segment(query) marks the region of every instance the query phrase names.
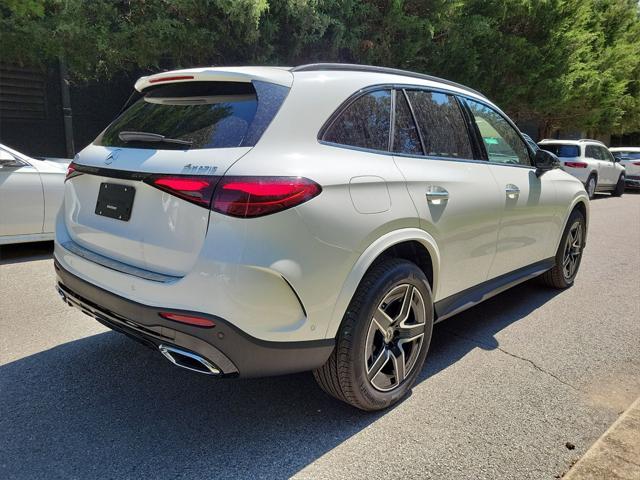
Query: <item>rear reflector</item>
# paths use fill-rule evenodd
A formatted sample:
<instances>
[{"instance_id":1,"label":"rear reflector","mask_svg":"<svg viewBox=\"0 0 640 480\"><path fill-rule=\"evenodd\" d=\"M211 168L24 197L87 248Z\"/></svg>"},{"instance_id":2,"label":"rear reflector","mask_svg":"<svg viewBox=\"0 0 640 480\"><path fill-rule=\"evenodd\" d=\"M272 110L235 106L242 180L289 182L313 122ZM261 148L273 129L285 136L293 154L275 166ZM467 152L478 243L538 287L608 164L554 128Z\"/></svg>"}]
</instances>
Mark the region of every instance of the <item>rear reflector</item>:
<instances>
[{"instance_id":1,"label":"rear reflector","mask_svg":"<svg viewBox=\"0 0 640 480\"><path fill-rule=\"evenodd\" d=\"M204 176L164 175L154 175L144 180L144 182L166 192L188 201L204 207L209 208L214 189L218 181L219 177Z\"/></svg>"},{"instance_id":2,"label":"rear reflector","mask_svg":"<svg viewBox=\"0 0 640 480\"><path fill-rule=\"evenodd\" d=\"M588 166L587 163L581 162L565 162L565 166L573 168L585 168Z\"/></svg>"},{"instance_id":3,"label":"rear reflector","mask_svg":"<svg viewBox=\"0 0 640 480\"><path fill-rule=\"evenodd\" d=\"M214 211L231 216L245 218L250 218L262 216L278 212L301 204L318 195L321 191L321 186L309 179L298 177L265 177L225 176L220 181L215 190L211 207Z\"/></svg>"},{"instance_id":4,"label":"rear reflector","mask_svg":"<svg viewBox=\"0 0 640 480\"><path fill-rule=\"evenodd\" d=\"M168 312L160 312L159 316L166 319L186 324L209 328L215 327L215 322L209 319L195 316L181 314L177 314Z\"/></svg>"},{"instance_id":5,"label":"rear reflector","mask_svg":"<svg viewBox=\"0 0 640 480\"><path fill-rule=\"evenodd\" d=\"M194 79L194 76L190 75L185 75L183 76L177 76L165 77L157 78L149 80L149 83L153 83L168 82L180 80L189 80Z\"/></svg>"}]
</instances>

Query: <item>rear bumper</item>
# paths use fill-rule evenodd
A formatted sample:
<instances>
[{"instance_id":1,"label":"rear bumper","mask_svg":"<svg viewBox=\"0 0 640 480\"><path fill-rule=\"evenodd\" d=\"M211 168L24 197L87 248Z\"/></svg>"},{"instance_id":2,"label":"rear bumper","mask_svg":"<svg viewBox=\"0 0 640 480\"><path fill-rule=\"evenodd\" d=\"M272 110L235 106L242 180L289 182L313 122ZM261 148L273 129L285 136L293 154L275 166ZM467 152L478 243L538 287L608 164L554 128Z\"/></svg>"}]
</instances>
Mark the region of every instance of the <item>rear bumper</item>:
<instances>
[{"instance_id":1,"label":"rear bumper","mask_svg":"<svg viewBox=\"0 0 640 480\"><path fill-rule=\"evenodd\" d=\"M259 377L311 370L320 366L328 359L334 347L334 339L297 342L271 342L254 338L223 319L218 317L197 312L162 308L140 304L107 291L79 278L66 270L55 259L54 263L57 276L57 288L66 303L77 308L106 326L134 338L151 347L172 346L197 354L210 362L225 376ZM208 328L186 325L159 317L159 311L207 317L215 322L215 327Z\"/></svg>"}]
</instances>

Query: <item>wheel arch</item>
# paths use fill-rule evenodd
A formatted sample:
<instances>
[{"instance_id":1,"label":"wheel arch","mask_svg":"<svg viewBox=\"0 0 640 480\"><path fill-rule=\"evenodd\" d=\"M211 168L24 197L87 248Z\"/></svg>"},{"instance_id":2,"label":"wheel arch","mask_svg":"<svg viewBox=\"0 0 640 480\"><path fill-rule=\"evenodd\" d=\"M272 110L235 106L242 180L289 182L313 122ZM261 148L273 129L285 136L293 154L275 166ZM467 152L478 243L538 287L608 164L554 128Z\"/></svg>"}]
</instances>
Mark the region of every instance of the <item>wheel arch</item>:
<instances>
[{"instance_id":1,"label":"wheel arch","mask_svg":"<svg viewBox=\"0 0 640 480\"><path fill-rule=\"evenodd\" d=\"M423 270L430 284L432 292L435 298L439 280L440 255L435 239L423 230L416 228L407 228L390 232L379 238L366 248L355 263L347 277L338 296L330 321L327 327L326 338L335 336L353 296L363 277L375 262L383 258L403 258L415 263Z\"/></svg>"},{"instance_id":2,"label":"wheel arch","mask_svg":"<svg viewBox=\"0 0 640 480\"><path fill-rule=\"evenodd\" d=\"M573 200L566 212L562 228L560 231L560 235L556 243L554 253L558 248L563 234L566 228L569 218L575 209L579 210L583 215L585 219L585 225L586 231L588 234L589 220L589 202L588 197L584 194L580 194ZM587 236L585 236L585 241L584 246L586 247Z\"/></svg>"}]
</instances>

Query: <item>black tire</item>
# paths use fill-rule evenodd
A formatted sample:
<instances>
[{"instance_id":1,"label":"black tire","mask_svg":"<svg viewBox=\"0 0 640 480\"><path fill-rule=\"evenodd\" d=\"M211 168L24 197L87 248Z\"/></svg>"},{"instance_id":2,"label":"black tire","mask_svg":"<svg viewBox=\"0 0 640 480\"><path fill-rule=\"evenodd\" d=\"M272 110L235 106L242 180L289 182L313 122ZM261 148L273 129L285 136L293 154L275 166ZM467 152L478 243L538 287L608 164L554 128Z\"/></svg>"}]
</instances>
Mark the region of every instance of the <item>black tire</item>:
<instances>
[{"instance_id":1,"label":"black tire","mask_svg":"<svg viewBox=\"0 0 640 480\"><path fill-rule=\"evenodd\" d=\"M576 276L578 272L585 244L586 236L586 225L584 216L579 210L575 209L570 216L562 236L555 258L555 267L542 274L541 279L547 286L558 289L565 289L573 285ZM567 253L568 244L567 240L577 222L580 230L581 239L573 270L569 275L565 268L565 256Z\"/></svg>"},{"instance_id":2,"label":"black tire","mask_svg":"<svg viewBox=\"0 0 640 480\"><path fill-rule=\"evenodd\" d=\"M587 192L588 196L590 200L594 198L595 192L597 185L597 177L595 174L591 174L588 178L586 183L585 184L585 189ZM593 186L591 189L591 182L593 182Z\"/></svg>"},{"instance_id":3,"label":"black tire","mask_svg":"<svg viewBox=\"0 0 640 480\"><path fill-rule=\"evenodd\" d=\"M625 188L625 178L623 174L621 174L614 190L611 195L615 197L620 197L624 194Z\"/></svg>"},{"instance_id":4,"label":"black tire","mask_svg":"<svg viewBox=\"0 0 640 480\"><path fill-rule=\"evenodd\" d=\"M381 410L394 404L403 398L413 385L423 366L429 346L433 325L433 305L431 291L425 274L414 264L406 260L393 258L383 260L372 266L360 283L346 312L337 336L335 349L325 364L312 372L320 387L330 395L353 406L366 411ZM403 364L400 370L405 373L405 358L414 358L403 380L397 380L404 375L399 374L398 359L398 345L393 346L393 340L386 344L387 338L395 338L395 334L383 337L385 342L378 351L377 360L369 366L367 353L371 352L374 359L372 343L374 338L380 340L381 332L374 325L380 326L372 317L383 308L393 308L391 303L380 303L404 288L399 318L403 316L405 298L410 298L410 312L405 318L413 317L411 328L417 327L424 330L420 343L407 344L411 349L409 354L401 345ZM381 378L377 382L390 378L397 384L387 391L381 391L375 383L379 373ZM414 297L418 306L421 299L425 308L419 310L422 321L415 323ZM392 370L392 374L385 373L381 365ZM378 373L368 378L376 368ZM397 317L388 316L389 321ZM388 359L378 362L384 356Z\"/></svg>"}]
</instances>

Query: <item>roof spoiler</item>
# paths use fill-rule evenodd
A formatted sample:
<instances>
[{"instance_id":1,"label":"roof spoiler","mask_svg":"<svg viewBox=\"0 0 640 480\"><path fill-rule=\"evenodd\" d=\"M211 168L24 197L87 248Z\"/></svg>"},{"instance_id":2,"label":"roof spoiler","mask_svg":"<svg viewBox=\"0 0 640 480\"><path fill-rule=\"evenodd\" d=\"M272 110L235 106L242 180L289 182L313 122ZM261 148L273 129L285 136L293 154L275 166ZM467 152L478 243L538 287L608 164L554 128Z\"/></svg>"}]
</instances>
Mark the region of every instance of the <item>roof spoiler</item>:
<instances>
[{"instance_id":1,"label":"roof spoiler","mask_svg":"<svg viewBox=\"0 0 640 480\"><path fill-rule=\"evenodd\" d=\"M293 84L293 76L289 69L280 67L207 67L169 71L139 78L135 84L135 90L141 92L147 88L165 83L177 83L209 81L249 83L253 81L263 81L289 87Z\"/></svg>"}]
</instances>

